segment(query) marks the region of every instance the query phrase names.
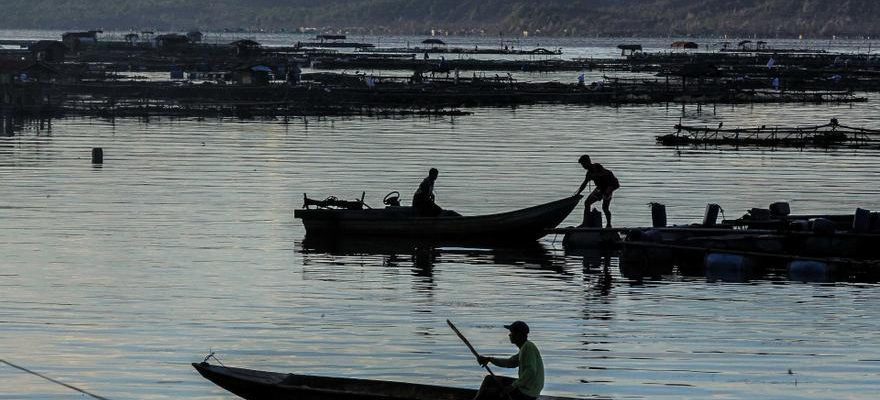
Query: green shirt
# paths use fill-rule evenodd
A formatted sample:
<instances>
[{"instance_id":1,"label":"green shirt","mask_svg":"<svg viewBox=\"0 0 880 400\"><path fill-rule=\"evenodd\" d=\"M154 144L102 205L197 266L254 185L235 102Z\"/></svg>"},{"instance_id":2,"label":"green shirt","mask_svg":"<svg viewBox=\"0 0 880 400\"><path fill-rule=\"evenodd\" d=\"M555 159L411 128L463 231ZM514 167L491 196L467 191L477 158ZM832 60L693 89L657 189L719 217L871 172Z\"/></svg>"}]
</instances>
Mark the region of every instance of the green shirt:
<instances>
[{"instance_id":1,"label":"green shirt","mask_svg":"<svg viewBox=\"0 0 880 400\"><path fill-rule=\"evenodd\" d=\"M518 378L514 381L513 386L520 390L524 394L533 397L538 397L544 385L544 371L542 358L538 349L535 344L530 341L526 341L520 348L518 353L506 359L493 358L492 362L499 366L509 368L518 367Z\"/></svg>"}]
</instances>

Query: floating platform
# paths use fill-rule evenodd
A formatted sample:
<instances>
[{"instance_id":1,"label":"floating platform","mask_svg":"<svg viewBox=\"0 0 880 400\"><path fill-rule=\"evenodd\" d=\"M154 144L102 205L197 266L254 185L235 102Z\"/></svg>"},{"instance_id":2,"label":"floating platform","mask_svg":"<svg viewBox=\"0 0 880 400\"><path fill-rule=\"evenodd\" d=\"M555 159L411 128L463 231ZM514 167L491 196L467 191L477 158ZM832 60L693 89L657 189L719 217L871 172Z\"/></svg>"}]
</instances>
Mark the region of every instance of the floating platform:
<instances>
[{"instance_id":1,"label":"floating platform","mask_svg":"<svg viewBox=\"0 0 880 400\"><path fill-rule=\"evenodd\" d=\"M789 127L767 127L723 129L721 124L715 128L706 126L700 127L693 126L675 125L676 133L655 137L658 143L667 146L690 146L707 145L783 147L880 147L880 130L859 128L842 125L836 119L832 119L829 123L820 125Z\"/></svg>"},{"instance_id":2,"label":"floating platform","mask_svg":"<svg viewBox=\"0 0 880 400\"><path fill-rule=\"evenodd\" d=\"M788 203L774 203L767 209L752 209L742 218L716 223L719 206L712 204L707 206L707 214L702 224L665 227L610 228L568 227L549 230L549 234L563 234L563 248L570 253L611 252L619 254L621 273L632 278L655 277L672 272L674 268L686 274L705 274L709 278L745 280L766 272L788 275L790 279L812 281L847 280L871 281L880 279L880 214L859 208L853 215L789 215ZM652 221L665 225L665 206L654 203L652 207Z\"/></svg>"},{"instance_id":3,"label":"floating platform","mask_svg":"<svg viewBox=\"0 0 880 400\"><path fill-rule=\"evenodd\" d=\"M682 227L664 227L660 228L648 227L613 228L567 227L548 230L548 234L563 235L563 246L567 249L620 249L624 241L636 240L635 236L651 235L651 240L658 241L679 241L696 237L736 235L740 235L746 232L750 234L761 234L774 232L769 230L754 230L734 229L730 227L712 227L684 226Z\"/></svg>"},{"instance_id":4,"label":"floating platform","mask_svg":"<svg viewBox=\"0 0 880 400\"><path fill-rule=\"evenodd\" d=\"M563 52L561 48L551 50L546 48L522 49L518 50L499 48L482 48L476 47L472 48L466 47L430 47L426 48L416 47L406 47L404 48L370 48L369 51L379 53L418 53L441 54L481 54L504 55L562 55Z\"/></svg>"}]
</instances>

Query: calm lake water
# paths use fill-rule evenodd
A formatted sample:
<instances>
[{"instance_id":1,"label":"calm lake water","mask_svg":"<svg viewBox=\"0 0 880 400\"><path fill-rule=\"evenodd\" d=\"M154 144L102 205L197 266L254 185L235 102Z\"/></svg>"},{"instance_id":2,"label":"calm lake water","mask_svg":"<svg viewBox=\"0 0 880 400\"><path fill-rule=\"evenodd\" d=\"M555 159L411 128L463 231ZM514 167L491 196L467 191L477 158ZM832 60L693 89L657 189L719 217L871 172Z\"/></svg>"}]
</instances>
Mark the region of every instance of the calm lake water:
<instances>
[{"instance_id":1,"label":"calm lake water","mask_svg":"<svg viewBox=\"0 0 880 400\"><path fill-rule=\"evenodd\" d=\"M650 220L649 202L666 203L671 224L699 221L706 203L719 203L730 218L777 201L789 201L794 212L851 213L857 206L880 211L880 150L664 148L654 143L654 136L671 132L675 123L735 126L821 124L833 117L850 126L879 128L878 98L852 105L771 105L702 107L633 106L629 107L534 106L511 109L473 109L474 115L451 118L347 118L274 120L62 119L43 126L27 124L0 138L0 358L111 399L233 399L189 367L213 350L226 365L282 371L477 387L484 373L444 321L451 318L481 352L499 355L514 353L502 324L518 319L528 321L544 357L547 375L545 394L630 399L772 398L777 399L876 398L880 376L880 287L872 283L804 283L775 278L738 282L675 274L640 283L620 275L616 260L564 253L560 238L547 237L528 249L436 248L416 252L383 243L345 246L330 251L303 244L304 230L292 214L304 196L355 199L365 190L367 203L378 207L387 191L400 190L406 202L430 166L441 170L436 189L439 204L466 214L502 212L560 198L575 192L584 174L576 159L584 152L616 173L623 184L612 203L616 226L646 225ZM0 399L74 399L83 395L0 363ZM90 165L91 147L104 148L104 166ZM581 205L563 225L577 225L584 209Z\"/></svg>"}]
</instances>

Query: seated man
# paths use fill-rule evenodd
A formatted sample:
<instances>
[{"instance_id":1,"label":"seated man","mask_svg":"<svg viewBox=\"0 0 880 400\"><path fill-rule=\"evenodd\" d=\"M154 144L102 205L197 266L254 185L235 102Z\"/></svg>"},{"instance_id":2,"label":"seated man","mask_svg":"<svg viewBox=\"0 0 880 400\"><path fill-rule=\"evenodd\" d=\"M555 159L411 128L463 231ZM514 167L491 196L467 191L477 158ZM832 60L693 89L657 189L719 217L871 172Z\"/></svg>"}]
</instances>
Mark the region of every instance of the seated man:
<instances>
[{"instance_id":1,"label":"seated man","mask_svg":"<svg viewBox=\"0 0 880 400\"><path fill-rule=\"evenodd\" d=\"M434 217L438 216L443 210L434 201L433 187L439 173L436 168L431 168L429 171L429 176L424 179L413 196L412 206L414 207L419 216Z\"/></svg>"},{"instance_id":2,"label":"seated man","mask_svg":"<svg viewBox=\"0 0 880 400\"><path fill-rule=\"evenodd\" d=\"M480 400L536 400L544 386L544 371L542 358L538 349L535 344L528 340L529 327L524 321L516 321L504 327L510 331L508 340L519 348L519 352L511 357L501 358L478 356L478 362L482 365L490 363L507 368L518 368L518 378L514 379L506 377L494 376L486 376L475 399Z\"/></svg>"}]
</instances>

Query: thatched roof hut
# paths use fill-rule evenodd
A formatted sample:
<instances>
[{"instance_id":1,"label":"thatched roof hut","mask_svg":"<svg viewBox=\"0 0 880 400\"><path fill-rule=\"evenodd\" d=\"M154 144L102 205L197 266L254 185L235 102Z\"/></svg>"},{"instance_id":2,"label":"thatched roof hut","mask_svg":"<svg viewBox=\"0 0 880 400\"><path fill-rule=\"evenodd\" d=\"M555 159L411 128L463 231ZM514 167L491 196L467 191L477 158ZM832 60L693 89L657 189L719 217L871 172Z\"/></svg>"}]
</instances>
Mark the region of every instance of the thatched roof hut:
<instances>
[{"instance_id":1,"label":"thatched roof hut","mask_svg":"<svg viewBox=\"0 0 880 400\"><path fill-rule=\"evenodd\" d=\"M622 50L621 55L621 56L625 55L625 51L629 51L631 55L638 51L642 51L642 45L638 44L621 44L617 46L617 48Z\"/></svg>"}]
</instances>

